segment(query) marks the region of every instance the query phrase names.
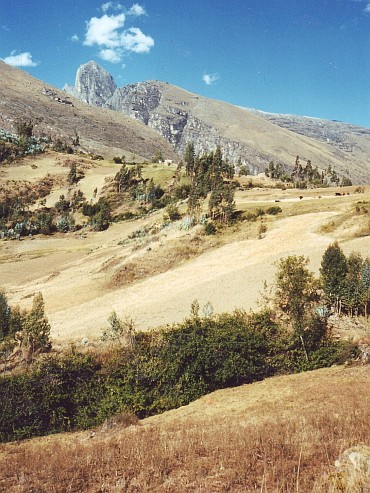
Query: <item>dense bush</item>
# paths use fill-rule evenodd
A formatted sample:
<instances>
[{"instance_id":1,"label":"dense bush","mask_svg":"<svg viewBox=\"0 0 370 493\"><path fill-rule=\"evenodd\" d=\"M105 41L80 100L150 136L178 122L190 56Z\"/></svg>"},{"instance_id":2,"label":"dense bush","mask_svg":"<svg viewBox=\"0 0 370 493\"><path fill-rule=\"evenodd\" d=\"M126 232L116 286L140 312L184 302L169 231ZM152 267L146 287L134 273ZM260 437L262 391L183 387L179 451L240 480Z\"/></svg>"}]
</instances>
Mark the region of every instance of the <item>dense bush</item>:
<instances>
[{"instance_id":1,"label":"dense bush","mask_svg":"<svg viewBox=\"0 0 370 493\"><path fill-rule=\"evenodd\" d=\"M27 155L32 155L43 152L45 149L46 145L50 143L49 139L45 137L36 137L32 136L32 132L33 126L31 122L21 122L17 124L17 129L18 135L14 134L0 128L0 163L6 160L11 161L19 157Z\"/></svg>"},{"instance_id":2,"label":"dense bush","mask_svg":"<svg viewBox=\"0 0 370 493\"><path fill-rule=\"evenodd\" d=\"M89 216L89 223L95 231L102 231L107 229L111 220L111 210L109 202L104 198L100 198L98 202L94 204L91 204L86 202L83 204L82 211L83 215Z\"/></svg>"},{"instance_id":3,"label":"dense bush","mask_svg":"<svg viewBox=\"0 0 370 493\"><path fill-rule=\"evenodd\" d=\"M27 373L0 378L0 400L2 407L0 418L0 440L5 441L68 430L87 428L101 423L111 415L126 411L133 412L140 418L183 405L209 392L222 388L256 381L278 373L295 372L330 365L340 358L342 345L332 340L326 332L326 321L317 317L311 324L310 337L306 337L305 352L293 334L272 320L271 313L267 310L257 314L247 314L243 311L200 318L196 313L181 324L145 333L141 332L132 335L131 344L126 347L120 346L102 365L95 356L81 355L72 350L69 355L48 357Z\"/></svg>"},{"instance_id":4,"label":"dense bush","mask_svg":"<svg viewBox=\"0 0 370 493\"><path fill-rule=\"evenodd\" d=\"M270 206L266 211L267 214L272 215L276 215L282 212L282 211L281 207L277 206Z\"/></svg>"}]
</instances>

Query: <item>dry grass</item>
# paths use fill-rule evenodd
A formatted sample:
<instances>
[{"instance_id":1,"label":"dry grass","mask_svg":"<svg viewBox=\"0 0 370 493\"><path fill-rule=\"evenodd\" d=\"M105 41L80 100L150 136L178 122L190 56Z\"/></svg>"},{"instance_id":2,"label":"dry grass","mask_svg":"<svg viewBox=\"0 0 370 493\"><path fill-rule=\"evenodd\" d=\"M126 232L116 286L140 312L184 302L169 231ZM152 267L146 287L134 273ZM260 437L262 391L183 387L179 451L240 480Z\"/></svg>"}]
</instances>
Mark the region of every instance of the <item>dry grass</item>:
<instances>
[{"instance_id":1,"label":"dry grass","mask_svg":"<svg viewBox=\"0 0 370 493\"><path fill-rule=\"evenodd\" d=\"M230 227L226 227L220 230L217 236L205 235L203 226L198 226L187 233L183 233L166 240L159 234L147 234L133 245L132 250L136 252L135 259L126 262L118 268L107 283L107 288L115 288L128 285L168 271L181 265L190 260L195 258L212 249L232 242L259 237L266 232L267 225L263 225L263 232L259 231L262 226L260 222L253 223L243 222ZM266 220L273 222L277 217L267 216Z\"/></svg>"},{"instance_id":2,"label":"dry grass","mask_svg":"<svg viewBox=\"0 0 370 493\"><path fill-rule=\"evenodd\" d=\"M125 428L118 423L105 431L100 428L94 432L56 436L17 444L0 446L0 490L8 492L182 492L258 492L266 493L350 492L341 486L335 489L336 474L333 464L343 450L357 444L369 442L369 366L349 369L335 368L298 375L279 377L247 386L215 392L185 407ZM365 493L367 477L363 477L364 483L350 489L351 493ZM131 425L130 420L124 419L123 426Z\"/></svg>"},{"instance_id":3,"label":"dry grass","mask_svg":"<svg viewBox=\"0 0 370 493\"><path fill-rule=\"evenodd\" d=\"M329 234L337 238L343 238L347 239L368 236L370 233L370 225L369 202L356 200L351 202L346 209L342 210L333 220L321 226L320 231L323 234Z\"/></svg>"},{"instance_id":4,"label":"dry grass","mask_svg":"<svg viewBox=\"0 0 370 493\"><path fill-rule=\"evenodd\" d=\"M170 242L156 248L154 248L156 242L160 241L158 237L151 238L143 243L139 248L144 249L138 255L134 261L129 261L117 269L108 283L108 287L112 288L124 286L167 271L204 252L210 245L199 236L195 236L187 243L181 239L175 239Z\"/></svg>"}]
</instances>

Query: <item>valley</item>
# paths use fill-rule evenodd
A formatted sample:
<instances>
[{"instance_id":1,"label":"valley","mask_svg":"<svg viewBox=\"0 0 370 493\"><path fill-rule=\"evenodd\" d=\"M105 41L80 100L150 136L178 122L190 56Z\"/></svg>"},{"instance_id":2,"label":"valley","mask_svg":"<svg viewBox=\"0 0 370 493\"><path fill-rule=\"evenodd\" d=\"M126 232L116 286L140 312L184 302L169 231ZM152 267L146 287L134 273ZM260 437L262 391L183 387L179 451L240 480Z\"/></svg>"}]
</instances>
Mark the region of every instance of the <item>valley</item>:
<instances>
[{"instance_id":1,"label":"valley","mask_svg":"<svg viewBox=\"0 0 370 493\"><path fill-rule=\"evenodd\" d=\"M365 462L353 475L345 459L352 450L368 459L369 306L370 198L370 130L347 124L291 115L278 115L238 107L193 94L163 82L147 81L118 88L109 74L92 61L78 69L75 88L56 89L0 61L0 128L2 132L0 172L0 371L0 438L0 456L0 491L13 492L227 492L365 493L369 481ZM43 148L30 156L30 135L16 133L22 126L43 142ZM331 278L338 275L336 296L329 290ZM324 275L324 257L329 274Z\"/></svg>"}]
</instances>

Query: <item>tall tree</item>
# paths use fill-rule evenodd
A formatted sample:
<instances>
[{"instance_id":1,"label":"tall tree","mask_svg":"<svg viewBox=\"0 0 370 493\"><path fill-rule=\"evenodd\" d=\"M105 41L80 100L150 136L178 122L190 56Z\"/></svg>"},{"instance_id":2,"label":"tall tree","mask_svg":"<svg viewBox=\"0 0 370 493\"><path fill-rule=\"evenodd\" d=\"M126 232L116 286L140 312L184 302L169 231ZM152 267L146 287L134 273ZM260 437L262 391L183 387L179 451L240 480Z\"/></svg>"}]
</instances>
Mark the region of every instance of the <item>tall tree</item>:
<instances>
[{"instance_id":1,"label":"tall tree","mask_svg":"<svg viewBox=\"0 0 370 493\"><path fill-rule=\"evenodd\" d=\"M188 176L192 176L194 171L194 167L195 153L194 144L193 142L189 142L186 147L184 154L185 168L187 177Z\"/></svg>"},{"instance_id":2,"label":"tall tree","mask_svg":"<svg viewBox=\"0 0 370 493\"><path fill-rule=\"evenodd\" d=\"M323 256L320 269L322 286L326 302L329 307L333 307L336 313L340 313L341 309L341 299L343 295L345 287L345 282L347 271L347 261L343 252L339 246L338 242L335 242L327 248Z\"/></svg>"},{"instance_id":3,"label":"tall tree","mask_svg":"<svg viewBox=\"0 0 370 493\"><path fill-rule=\"evenodd\" d=\"M295 328L300 332L303 328L305 316L319 299L318 292L318 283L315 279L313 273L307 269L308 259L302 256L293 256L295 255L279 260L275 281L275 303L284 313L288 314L292 321Z\"/></svg>"},{"instance_id":4,"label":"tall tree","mask_svg":"<svg viewBox=\"0 0 370 493\"><path fill-rule=\"evenodd\" d=\"M362 275L364 262L362 257L360 254L352 252L347 259L347 269L344 288L342 297L342 301L351 317L355 312L357 315L361 304L363 287L362 279Z\"/></svg>"},{"instance_id":5,"label":"tall tree","mask_svg":"<svg viewBox=\"0 0 370 493\"><path fill-rule=\"evenodd\" d=\"M119 193L129 190L133 183L133 179L135 172L133 168L128 168L124 163L117 173L116 172L115 179L117 191Z\"/></svg>"},{"instance_id":6,"label":"tall tree","mask_svg":"<svg viewBox=\"0 0 370 493\"><path fill-rule=\"evenodd\" d=\"M280 260L275 279L275 290L274 301L276 306L289 316L296 336L300 341L308 361L308 354L306 340L310 340L311 336L310 332L315 325L314 320L318 318L314 310L319 300L318 288L319 284L312 272L307 269L308 259L302 256L289 256Z\"/></svg>"},{"instance_id":7,"label":"tall tree","mask_svg":"<svg viewBox=\"0 0 370 493\"><path fill-rule=\"evenodd\" d=\"M44 301L41 293L37 293L34 298L32 307L26 316L23 327L23 343L29 350L31 357L37 351L43 351L49 348L50 344L49 335L50 337L50 325L46 317L44 307Z\"/></svg>"},{"instance_id":8,"label":"tall tree","mask_svg":"<svg viewBox=\"0 0 370 493\"><path fill-rule=\"evenodd\" d=\"M225 184L224 187L224 192L222 208L222 212L224 219L225 223L230 223L232 220L234 216L235 210L235 199L234 201L235 194L235 190L233 185L231 184Z\"/></svg>"},{"instance_id":9,"label":"tall tree","mask_svg":"<svg viewBox=\"0 0 370 493\"><path fill-rule=\"evenodd\" d=\"M8 335L9 331L10 312L10 308L8 304L7 298L4 292L0 290L0 341L2 340Z\"/></svg>"},{"instance_id":10,"label":"tall tree","mask_svg":"<svg viewBox=\"0 0 370 493\"><path fill-rule=\"evenodd\" d=\"M76 163L73 162L70 167L70 170L68 174L67 179L69 185L73 185L73 184L77 183L78 179L77 172L77 168Z\"/></svg>"},{"instance_id":11,"label":"tall tree","mask_svg":"<svg viewBox=\"0 0 370 493\"><path fill-rule=\"evenodd\" d=\"M362 273L362 284L363 288L362 293L362 304L363 302L364 314L366 318L368 315L368 306L370 302L370 260L368 257L364 262Z\"/></svg>"}]
</instances>

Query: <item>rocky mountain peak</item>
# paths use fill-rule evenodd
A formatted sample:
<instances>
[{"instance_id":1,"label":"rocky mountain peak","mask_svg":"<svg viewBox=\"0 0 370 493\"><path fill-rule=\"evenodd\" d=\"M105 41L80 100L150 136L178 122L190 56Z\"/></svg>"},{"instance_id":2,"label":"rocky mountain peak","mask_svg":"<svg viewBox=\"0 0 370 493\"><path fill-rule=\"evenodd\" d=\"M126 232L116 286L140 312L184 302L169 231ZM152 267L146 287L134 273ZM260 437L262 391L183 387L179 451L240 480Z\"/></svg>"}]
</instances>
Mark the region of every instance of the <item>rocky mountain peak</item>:
<instances>
[{"instance_id":1,"label":"rocky mountain peak","mask_svg":"<svg viewBox=\"0 0 370 493\"><path fill-rule=\"evenodd\" d=\"M350 177L353 182L363 183L370 174L369 162L370 142L370 130L343 123L292 115L272 114L248 108L242 108L194 94L167 83L151 80L127 85L121 88L117 88L111 76L95 62L90 62L77 70L76 85L72 93L84 102L113 110L139 121L154 130L173 146L177 153L182 154L188 142L194 142L195 152L201 154L221 146L224 158L238 166L245 165L252 174L263 172L271 161L278 163L287 170L291 169L298 154L302 162L309 160L320 169L325 170L329 165L341 175Z\"/></svg>"},{"instance_id":2,"label":"rocky mountain peak","mask_svg":"<svg viewBox=\"0 0 370 493\"><path fill-rule=\"evenodd\" d=\"M103 68L94 61L89 61L88 63L81 65L78 69L76 74L75 87L65 86L63 90L77 97L84 102L96 106L103 106L107 100L112 97L117 87L111 75Z\"/></svg>"}]
</instances>

